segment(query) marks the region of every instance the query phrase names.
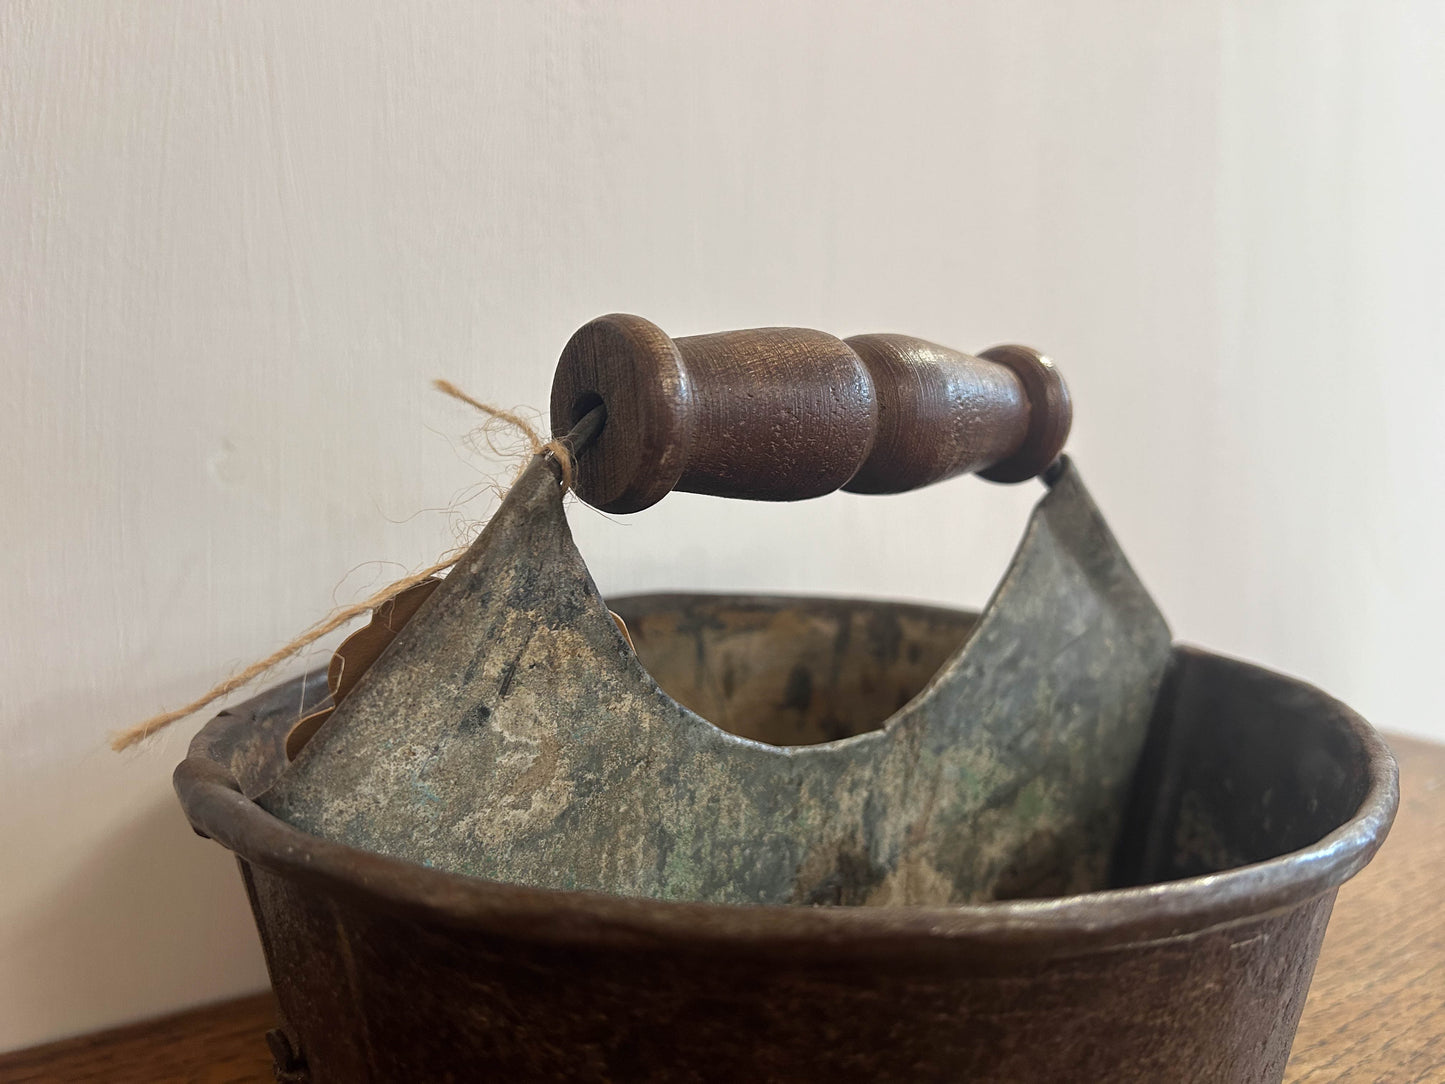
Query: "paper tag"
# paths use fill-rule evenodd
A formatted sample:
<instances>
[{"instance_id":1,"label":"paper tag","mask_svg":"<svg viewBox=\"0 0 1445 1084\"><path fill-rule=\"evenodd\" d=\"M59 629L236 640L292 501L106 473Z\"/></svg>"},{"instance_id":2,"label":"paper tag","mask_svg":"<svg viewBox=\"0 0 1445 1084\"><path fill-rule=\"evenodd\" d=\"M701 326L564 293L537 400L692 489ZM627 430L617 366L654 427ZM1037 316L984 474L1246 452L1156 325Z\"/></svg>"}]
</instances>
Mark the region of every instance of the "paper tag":
<instances>
[{"instance_id":1,"label":"paper tag","mask_svg":"<svg viewBox=\"0 0 1445 1084\"><path fill-rule=\"evenodd\" d=\"M302 718L286 736L287 759L292 761L364 674L416 612L441 581L439 577L432 577L404 590L376 608L369 623L346 638L333 654L327 672L330 704Z\"/></svg>"}]
</instances>

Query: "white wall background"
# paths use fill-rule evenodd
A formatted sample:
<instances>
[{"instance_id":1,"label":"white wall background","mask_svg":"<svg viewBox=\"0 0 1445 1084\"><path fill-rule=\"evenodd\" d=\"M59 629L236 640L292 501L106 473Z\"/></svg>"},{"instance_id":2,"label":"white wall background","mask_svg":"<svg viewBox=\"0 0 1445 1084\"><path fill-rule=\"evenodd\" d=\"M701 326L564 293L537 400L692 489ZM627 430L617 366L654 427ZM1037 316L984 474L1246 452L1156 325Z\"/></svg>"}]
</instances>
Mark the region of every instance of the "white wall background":
<instances>
[{"instance_id":1,"label":"white wall background","mask_svg":"<svg viewBox=\"0 0 1445 1084\"><path fill-rule=\"evenodd\" d=\"M1098 499L1181 637L1312 678L1389 730L1445 737L1439 704L1445 304L1445 9L1437 2L979 0L969 4L381 3L9 3L0 5L0 422L0 549L0 1050L262 987L265 977L238 879L224 851L189 834L168 781L198 720L128 757L104 749L107 732L183 700L394 572L424 564L451 542L448 517L430 510L499 468L458 449L470 417L426 388L441 373L494 402L545 406L554 358L573 328L603 311L637 311L677 334L770 324L911 332L968 349L1025 340L1053 353L1076 394L1075 454ZM861 593L980 605L1002 569L1036 491L960 480L902 499L831 497L800 506L746 506L680 495L626 522L576 508L572 520L603 591L682 587Z\"/></svg>"}]
</instances>

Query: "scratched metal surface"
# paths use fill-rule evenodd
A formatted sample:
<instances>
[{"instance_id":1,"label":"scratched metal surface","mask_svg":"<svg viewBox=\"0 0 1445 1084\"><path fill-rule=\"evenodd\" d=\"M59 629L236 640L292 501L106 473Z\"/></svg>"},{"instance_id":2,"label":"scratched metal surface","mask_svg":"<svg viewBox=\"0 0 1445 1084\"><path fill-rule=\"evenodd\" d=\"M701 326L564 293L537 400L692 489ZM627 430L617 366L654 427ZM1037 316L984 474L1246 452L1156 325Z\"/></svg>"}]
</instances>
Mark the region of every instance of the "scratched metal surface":
<instances>
[{"instance_id":1,"label":"scratched metal surface","mask_svg":"<svg viewBox=\"0 0 1445 1084\"><path fill-rule=\"evenodd\" d=\"M1126 562L1071 465L1040 502L1000 587L972 631L922 691L894 712L882 728L816 744L781 747L727 733L662 691L614 625L571 538L556 477L540 458L523 473L485 532L260 803L277 816L313 834L449 870L505 882L718 902L924 905L1079 891L1103 886L1121 810L1170 650L1170 631Z\"/></svg>"}]
</instances>

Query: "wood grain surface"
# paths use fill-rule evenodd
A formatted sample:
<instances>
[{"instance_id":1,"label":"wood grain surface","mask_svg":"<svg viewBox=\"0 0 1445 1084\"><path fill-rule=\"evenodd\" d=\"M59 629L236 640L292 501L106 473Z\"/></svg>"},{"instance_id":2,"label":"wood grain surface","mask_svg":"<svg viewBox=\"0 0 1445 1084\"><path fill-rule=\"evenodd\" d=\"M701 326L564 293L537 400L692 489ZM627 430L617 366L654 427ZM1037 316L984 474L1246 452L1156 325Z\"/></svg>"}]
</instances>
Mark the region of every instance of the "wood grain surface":
<instances>
[{"instance_id":1,"label":"wood grain surface","mask_svg":"<svg viewBox=\"0 0 1445 1084\"><path fill-rule=\"evenodd\" d=\"M1390 743L1400 760L1402 797L1398 818L1387 844L1375 861L1340 892L1286 1074L1287 1084L1320 1084L1337 1081L1437 1084L1445 1078L1445 937L1441 901L1445 894L1445 746L1394 737ZM272 1081L271 1059L263 1037L274 1021L271 996L261 995L134 1026L0 1056L0 1082L69 1082L246 1084Z\"/></svg>"},{"instance_id":2,"label":"wood grain surface","mask_svg":"<svg viewBox=\"0 0 1445 1084\"><path fill-rule=\"evenodd\" d=\"M975 470L994 482L1021 482L1046 470L1064 447L1072 420L1071 401L1061 375L1040 352L1021 346L996 347L977 357L905 335L861 335L844 341L820 331L774 327L673 338L638 315L613 314L593 320L574 333L559 359L550 400L554 436L562 436L588 411L602 404L609 419L592 450L579 461L575 492L603 511L622 513L643 510L673 490L759 500L801 500L843 488L858 492L895 494Z\"/></svg>"},{"instance_id":3,"label":"wood grain surface","mask_svg":"<svg viewBox=\"0 0 1445 1084\"><path fill-rule=\"evenodd\" d=\"M1382 851L1364 871L1340 890L1294 1045L1285 1080L1294 1084L1342 1081L1437 1084L1445 1080L1445 928L1441 904L1445 896L1445 746L1391 736L1389 742L1400 764L1401 801L1396 821Z\"/></svg>"},{"instance_id":4,"label":"wood grain surface","mask_svg":"<svg viewBox=\"0 0 1445 1084\"><path fill-rule=\"evenodd\" d=\"M110 1084L173 1084L248 1084L273 1081L272 1058L263 1035L275 1025L274 1003L269 992L128 1027L67 1040L0 1057L0 1080L7 1084L38 1082L106 1082Z\"/></svg>"}]
</instances>

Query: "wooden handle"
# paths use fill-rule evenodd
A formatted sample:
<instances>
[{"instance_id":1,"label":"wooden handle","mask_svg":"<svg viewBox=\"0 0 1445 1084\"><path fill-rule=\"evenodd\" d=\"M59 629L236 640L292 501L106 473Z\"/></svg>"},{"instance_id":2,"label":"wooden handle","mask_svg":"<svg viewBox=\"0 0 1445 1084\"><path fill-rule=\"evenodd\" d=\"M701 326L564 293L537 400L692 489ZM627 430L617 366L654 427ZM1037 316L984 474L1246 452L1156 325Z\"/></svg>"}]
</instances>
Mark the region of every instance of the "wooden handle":
<instances>
[{"instance_id":1,"label":"wooden handle","mask_svg":"<svg viewBox=\"0 0 1445 1084\"><path fill-rule=\"evenodd\" d=\"M969 471L998 482L1022 481L1043 472L1060 453L1070 428L1071 406L1066 386L1046 356L1024 346L1000 346L974 357L915 338L888 334L854 336L846 341L807 329L765 328L673 339L641 317L617 314L596 318L577 331L562 352L551 393L552 432L560 437L595 406L606 406L606 423L594 446L579 458L575 491L604 512L633 512L648 507L674 489L758 500L798 500L842 489L868 493L903 492Z\"/></svg>"}]
</instances>

